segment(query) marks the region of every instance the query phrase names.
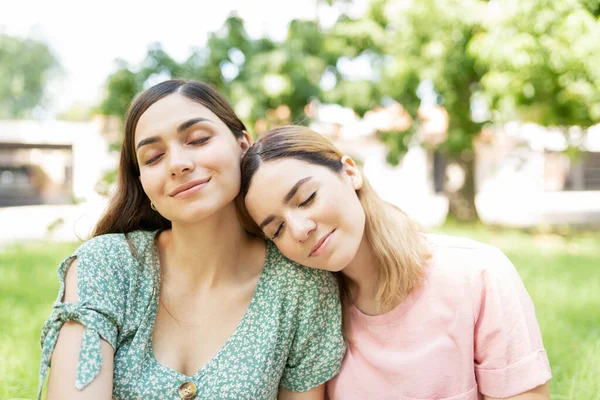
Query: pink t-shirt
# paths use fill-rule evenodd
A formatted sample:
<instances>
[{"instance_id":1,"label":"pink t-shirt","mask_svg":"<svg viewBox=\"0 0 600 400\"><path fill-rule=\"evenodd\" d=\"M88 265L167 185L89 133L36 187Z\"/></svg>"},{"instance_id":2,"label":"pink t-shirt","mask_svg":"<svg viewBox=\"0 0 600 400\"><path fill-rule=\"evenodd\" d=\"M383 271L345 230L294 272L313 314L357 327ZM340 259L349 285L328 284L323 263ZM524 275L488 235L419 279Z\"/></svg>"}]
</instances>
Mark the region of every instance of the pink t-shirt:
<instances>
[{"instance_id":1,"label":"pink t-shirt","mask_svg":"<svg viewBox=\"0 0 600 400\"><path fill-rule=\"evenodd\" d=\"M432 257L427 267L422 286L414 291L395 309L383 315L367 316L354 307L350 314L350 343L339 375L327 384L327 395L332 400L374 399L427 400L479 400L485 395L492 397L509 397L528 391L550 380L551 371L536 318L533 303L513 265L499 249L467 239L438 235L428 235Z\"/></svg>"}]
</instances>

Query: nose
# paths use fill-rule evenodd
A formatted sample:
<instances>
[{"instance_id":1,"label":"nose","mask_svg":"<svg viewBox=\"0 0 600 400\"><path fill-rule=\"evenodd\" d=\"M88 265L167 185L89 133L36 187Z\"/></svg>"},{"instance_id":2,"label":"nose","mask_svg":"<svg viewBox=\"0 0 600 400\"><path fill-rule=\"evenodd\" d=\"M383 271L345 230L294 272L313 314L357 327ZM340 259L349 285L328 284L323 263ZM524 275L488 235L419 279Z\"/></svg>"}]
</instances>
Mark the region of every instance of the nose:
<instances>
[{"instance_id":1,"label":"nose","mask_svg":"<svg viewBox=\"0 0 600 400\"><path fill-rule=\"evenodd\" d=\"M189 172L193 171L194 167L194 163L184 149L174 149L174 148L170 150L169 159L169 169L172 176L177 176Z\"/></svg>"},{"instance_id":2,"label":"nose","mask_svg":"<svg viewBox=\"0 0 600 400\"><path fill-rule=\"evenodd\" d=\"M292 238L297 241L301 243L310 237L311 233L315 230L316 224L313 220L304 216L295 216L289 219L288 224Z\"/></svg>"}]
</instances>

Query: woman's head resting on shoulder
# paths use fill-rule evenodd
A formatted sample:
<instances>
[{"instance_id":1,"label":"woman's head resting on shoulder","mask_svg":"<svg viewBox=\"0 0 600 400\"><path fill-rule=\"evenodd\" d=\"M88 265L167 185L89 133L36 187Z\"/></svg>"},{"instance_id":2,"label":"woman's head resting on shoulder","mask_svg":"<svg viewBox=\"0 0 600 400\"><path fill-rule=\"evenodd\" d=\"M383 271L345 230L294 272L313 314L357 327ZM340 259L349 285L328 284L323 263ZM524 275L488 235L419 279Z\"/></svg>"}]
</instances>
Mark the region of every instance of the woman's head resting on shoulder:
<instances>
[{"instance_id":1,"label":"woman's head resting on shoulder","mask_svg":"<svg viewBox=\"0 0 600 400\"><path fill-rule=\"evenodd\" d=\"M213 87L201 82L177 80L170 80L158 84L146 90L136 97L130 106L125 123L125 133L118 170L117 191L106 214L96 228L95 235L114 232L128 232L139 229L168 229L173 222L190 224L198 222L231 204L240 191L240 160L243 153L249 146L249 137L244 126L229 104Z\"/></svg>"},{"instance_id":2,"label":"woman's head resting on shoulder","mask_svg":"<svg viewBox=\"0 0 600 400\"><path fill-rule=\"evenodd\" d=\"M420 285L423 265L430 255L418 227L401 211L382 201L377 195L351 158L343 154L327 139L306 127L286 126L266 132L247 150L242 159L242 178L240 194L236 200L240 219L245 229L258 236L266 237L274 242L284 256L305 266L332 271L342 271L351 264L359 252L369 252L368 256L359 258L373 260L376 272L377 291L376 300L383 306L401 298ZM348 300L349 284L344 275L337 274L343 299Z\"/></svg>"},{"instance_id":3,"label":"woman's head resting on shoulder","mask_svg":"<svg viewBox=\"0 0 600 400\"><path fill-rule=\"evenodd\" d=\"M299 126L287 126L265 133L245 154L242 161L242 185L241 196L243 204L238 203L247 213L247 217L242 219L246 228L273 241L285 256L305 266L332 271L339 271L352 261L363 239L365 224L365 213L357 194L363 186L362 175L352 159L341 153L326 139L310 129Z\"/></svg>"}]
</instances>

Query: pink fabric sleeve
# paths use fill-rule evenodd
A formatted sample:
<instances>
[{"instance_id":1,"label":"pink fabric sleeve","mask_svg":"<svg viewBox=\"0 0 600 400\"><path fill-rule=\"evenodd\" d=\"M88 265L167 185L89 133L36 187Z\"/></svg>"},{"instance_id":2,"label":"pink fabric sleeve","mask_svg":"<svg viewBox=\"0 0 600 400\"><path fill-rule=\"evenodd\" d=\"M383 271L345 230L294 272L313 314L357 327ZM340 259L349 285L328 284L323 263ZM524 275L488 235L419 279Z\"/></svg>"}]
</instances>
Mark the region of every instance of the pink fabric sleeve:
<instances>
[{"instance_id":1,"label":"pink fabric sleeve","mask_svg":"<svg viewBox=\"0 0 600 400\"><path fill-rule=\"evenodd\" d=\"M551 371L536 317L533 303L520 277L510 260L499 250L487 245L482 251L481 265L474 283L475 331L475 371L480 393L492 397L509 397L523 393L545 383L551 379Z\"/></svg>"}]
</instances>

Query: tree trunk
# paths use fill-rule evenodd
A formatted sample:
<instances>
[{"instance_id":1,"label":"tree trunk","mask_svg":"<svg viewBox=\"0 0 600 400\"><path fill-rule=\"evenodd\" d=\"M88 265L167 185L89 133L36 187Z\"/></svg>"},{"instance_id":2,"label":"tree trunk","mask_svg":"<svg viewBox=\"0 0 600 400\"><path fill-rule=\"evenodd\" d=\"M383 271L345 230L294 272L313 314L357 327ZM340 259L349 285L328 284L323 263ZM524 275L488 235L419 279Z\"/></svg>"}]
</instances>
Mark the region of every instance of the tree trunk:
<instances>
[{"instance_id":1,"label":"tree trunk","mask_svg":"<svg viewBox=\"0 0 600 400\"><path fill-rule=\"evenodd\" d=\"M476 192L475 179L475 156L472 151L468 151L457 157L451 159L447 168L448 183L445 191L449 201L449 213L455 217L459 222L471 222L478 221L479 217L475 205L475 196ZM457 184L461 179L451 175L458 175L462 172L462 185Z\"/></svg>"}]
</instances>

